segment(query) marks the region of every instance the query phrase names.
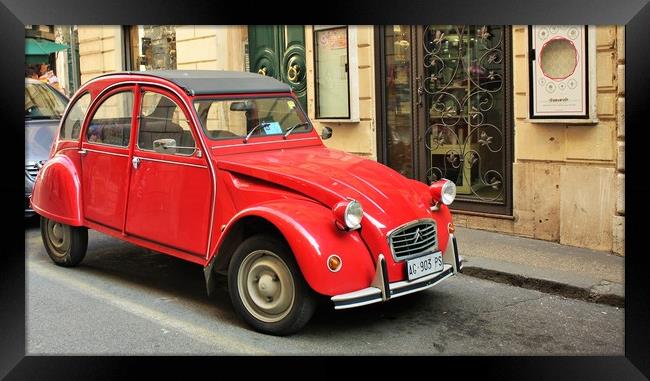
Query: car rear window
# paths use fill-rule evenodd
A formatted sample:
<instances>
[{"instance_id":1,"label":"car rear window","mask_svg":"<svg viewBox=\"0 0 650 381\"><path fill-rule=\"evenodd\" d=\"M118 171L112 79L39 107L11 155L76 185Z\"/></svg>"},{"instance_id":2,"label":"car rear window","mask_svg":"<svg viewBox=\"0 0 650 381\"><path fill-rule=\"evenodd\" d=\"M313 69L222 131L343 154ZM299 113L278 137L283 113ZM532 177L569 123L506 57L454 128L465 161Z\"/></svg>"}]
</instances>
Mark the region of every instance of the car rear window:
<instances>
[{"instance_id":1,"label":"car rear window","mask_svg":"<svg viewBox=\"0 0 650 381\"><path fill-rule=\"evenodd\" d=\"M60 139L67 140L78 140L83 122L84 119L89 107L91 99L90 93L86 93L79 97L75 102L68 113L61 129Z\"/></svg>"}]
</instances>

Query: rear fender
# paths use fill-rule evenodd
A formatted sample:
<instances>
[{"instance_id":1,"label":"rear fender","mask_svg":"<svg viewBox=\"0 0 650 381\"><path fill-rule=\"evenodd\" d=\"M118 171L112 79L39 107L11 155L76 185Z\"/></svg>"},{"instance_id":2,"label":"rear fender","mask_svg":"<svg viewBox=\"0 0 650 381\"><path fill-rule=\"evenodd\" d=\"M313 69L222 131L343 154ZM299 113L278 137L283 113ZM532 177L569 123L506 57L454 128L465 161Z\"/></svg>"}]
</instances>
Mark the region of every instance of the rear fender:
<instances>
[{"instance_id":1,"label":"rear fender","mask_svg":"<svg viewBox=\"0 0 650 381\"><path fill-rule=\"evenodd\" d=\"M309 200L280 200L268 202L248 208L235 215L227 225L217 244L217 249L209 261L205 273L209 291L213 266L218 257L232 254L219 250L230 233L239 230L234 228L238 223L247 217L261 218L272 224L282 235L290 247L304 278L311 288L318 293L331 296L369 287L374 275L374 264L369 252L357 231L345 232L338 230L335 226L332 210ZM338 272L331 272L327 266L327 260L334 253L342 259L342 266Z\"/></svg>"},{"instance_id":2,"label":"rear fender","mask_svg":"<svg viewBox=\"0 0 650 381\"><path fill-rule=\"evenodd\" d=\"M31 201L32 208L39 214L52 220L73 226L82 226L83 222L81 204L81 186L78 173L77 168L71 158L63 154L55 156L48 160L39 173L36 179L32 194Z\"/></svg>"}]
</instances>

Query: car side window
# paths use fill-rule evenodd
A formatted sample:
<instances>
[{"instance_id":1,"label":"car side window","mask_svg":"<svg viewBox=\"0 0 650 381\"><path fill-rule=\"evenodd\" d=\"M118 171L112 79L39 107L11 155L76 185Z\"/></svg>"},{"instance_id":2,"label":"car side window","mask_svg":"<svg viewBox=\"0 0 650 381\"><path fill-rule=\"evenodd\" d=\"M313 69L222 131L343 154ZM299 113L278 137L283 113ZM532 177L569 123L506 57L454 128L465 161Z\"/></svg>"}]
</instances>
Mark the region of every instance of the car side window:
<instances>
[{"instance_id":1,"label":"car side window","mask_svg":"<svg viewBox=\"0 0 650 381\"><path fill-rule=\"evenodd\" d=\"M114 94L105 99L97 109L88 126L87 133L87 140L91 142L111 145L123 147L127 147L129 143L132 118L133 102L133 91L123 91Z\"/></svg>"},{"instance_id":2,"label":"car side window","mask_svg":"<svg viewBox=\"0 0 650 381\"><path fill-rule=\"evenodd\" d=\"M60 132L60 139L65 140L78 140L79 138L82 124L89 107L91 99L90 93L85 93L79 98L77 100L71 108L67 115Z\"/></svg>"},{"instance_id":3,"label":"car side window","mask_svg":"<svg viewBox=\"0 0 650 381\"><path fill-rule=\"evenodd\" d=\"M142 150L146 150L179 155L188 155L192 154L196 147L194 138L191 131L190 124L181 108L178 104L168 97L158 93L146 91L143 96L140 116L140 124L138 132L138 148ZM161 146L164 142L169 148Z\"/></svg>"}]
</instances>

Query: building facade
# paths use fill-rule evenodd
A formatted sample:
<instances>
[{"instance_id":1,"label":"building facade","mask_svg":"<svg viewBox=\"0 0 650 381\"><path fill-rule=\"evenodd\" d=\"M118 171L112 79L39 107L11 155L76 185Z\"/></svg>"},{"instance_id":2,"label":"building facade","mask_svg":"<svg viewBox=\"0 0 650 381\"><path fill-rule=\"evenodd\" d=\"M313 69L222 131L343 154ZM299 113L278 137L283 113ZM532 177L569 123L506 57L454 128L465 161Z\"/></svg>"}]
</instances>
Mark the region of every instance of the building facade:
<instances>
[{"instance_id":1,"label":"building facade","mask_svg":"<svg viewBox=\"0 0 650 381\"><path fill-rule=\"evenodd\" d=\"M428 183L444 176L456 182L459 194L453 208L457 225L558 242L564 244L624 254L624 226L625 26L518 26L483 25L285 26L152 26L77 26L80 83L102 74L118 70L199 69L254 71L289 83L319 130L324 126L333 128L333 137L325 142L328 146L379 161L409 177ZM582 98L584 115L537 118L531 111L544 102L566 102L565 92ZM556 94L546 98L540 91L547 90ZM543 71L544 76L536 78L537 70ZM565 39L553 37L564 33ZM539 49L532 47L539 40Z\"/></svg>"}]
</instances>

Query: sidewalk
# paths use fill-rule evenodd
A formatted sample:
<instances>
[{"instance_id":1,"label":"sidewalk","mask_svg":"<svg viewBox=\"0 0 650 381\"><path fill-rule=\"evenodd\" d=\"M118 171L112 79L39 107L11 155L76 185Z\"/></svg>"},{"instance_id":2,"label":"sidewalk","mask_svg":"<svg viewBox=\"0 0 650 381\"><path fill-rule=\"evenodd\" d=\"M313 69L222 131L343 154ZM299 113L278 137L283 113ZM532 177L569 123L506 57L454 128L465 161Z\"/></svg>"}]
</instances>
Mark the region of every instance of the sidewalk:
<instances>
[{"instance_id":1,"label":"sidewalk","mask_svg":"<svg viewBox=\"0 0 650 381\"><path fill-rule=\"evenodd\" d=\"M493 232L456 227L459 253L466 259L463 265L463 273L468 275L569 297L617 306L624 307L624 258L605 252L567 246L551 242L507 235Z\"/></svg>"}]
</instances>

